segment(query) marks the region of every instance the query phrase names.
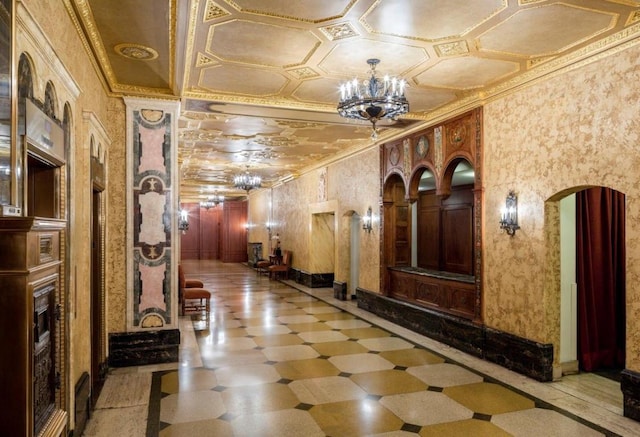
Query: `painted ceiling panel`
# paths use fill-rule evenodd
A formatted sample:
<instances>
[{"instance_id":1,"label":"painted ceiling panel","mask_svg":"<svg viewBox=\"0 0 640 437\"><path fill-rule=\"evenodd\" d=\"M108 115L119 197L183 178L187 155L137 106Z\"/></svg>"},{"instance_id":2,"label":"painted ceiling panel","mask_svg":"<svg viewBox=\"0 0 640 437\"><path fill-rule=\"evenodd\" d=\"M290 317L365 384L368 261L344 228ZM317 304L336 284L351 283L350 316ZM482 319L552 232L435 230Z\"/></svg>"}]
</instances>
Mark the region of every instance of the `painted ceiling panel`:
<instances>
[{"instance_id":1,"label":"painted ceiling panel","mask_svg":"<svg viewBox=\"0 0 640 437\"><path fill-rule=\"evenodd\" d=\"M110 93L181 100L178 150L181 179L180 198L184 201L198 201L216 190L228 197L247 195L233 187L232 176L249 168L262 176L265 187L327 165L342 156L397 137L486 102L526 82L583 61L609 47L640 38L640 0L333 0L329 1L307 0L62 0L72 14ZM396 120L380 121L377 143L371 139L371 124L342 118L336 112L339 82L354 78L367 79L368 58L379 58L378 74L402 75L408 82L409 113Z\"/></svg>"}]
</instances>

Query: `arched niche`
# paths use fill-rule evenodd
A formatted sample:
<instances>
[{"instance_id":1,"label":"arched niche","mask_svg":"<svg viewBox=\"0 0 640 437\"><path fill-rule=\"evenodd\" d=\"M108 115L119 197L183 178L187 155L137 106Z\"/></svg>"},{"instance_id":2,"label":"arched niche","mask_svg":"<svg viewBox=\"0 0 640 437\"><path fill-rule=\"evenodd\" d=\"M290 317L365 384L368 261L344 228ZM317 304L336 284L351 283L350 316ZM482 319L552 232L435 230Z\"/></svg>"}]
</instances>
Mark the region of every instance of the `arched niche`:
<instances>
[{"instance_id":1,"label":"arched niche","mask_svg":"<svg viewBox=\"0 0 640 437\"><path fill-rule=\"evenodd\" d=\"M43 106L43 112L53 119L57 119L56 114L56 104L57 100L55 87L51 82L47 82L45 90L45 94Z\"/></svg>"},{"instance_id":2,"label":"arched niche","mask_svg":"<svg viewBox=\"0 0 640 437\"><path fill-rule=\"evenodd\" d=\"M404 180L399 174L395 173L389 176L386 180L383 189L383 256L381 279L384 285L380 288L387 294L390 292L387 267L406 266L410 266L411 254L411 226L410 205L405 196L406 190Z\"/></svg>"},{"instance_id":3,"label":"arched niche","mask_svg":"<svg viewBox=\"0 0 640 437\"><path fill-rule=\"evenodd\" d=\"M481 323L482 290L482 234L482 109L477 109L381 146L383 183L383 230L381 275L382 287L385 295Z\"/></svg>"},{"instance_id":4,"label":"arched niche","mask_svg":"<svg viewBox=\"0 0 640 437\"><path fill-rule=\"evenodd\" d=\"M31 60L27 54L23 53L20 57L19 61L18 70L18 94L19 98L28 98L33 99L34 92L33 75L33 69Z\"/></svg>"}]
</instances>

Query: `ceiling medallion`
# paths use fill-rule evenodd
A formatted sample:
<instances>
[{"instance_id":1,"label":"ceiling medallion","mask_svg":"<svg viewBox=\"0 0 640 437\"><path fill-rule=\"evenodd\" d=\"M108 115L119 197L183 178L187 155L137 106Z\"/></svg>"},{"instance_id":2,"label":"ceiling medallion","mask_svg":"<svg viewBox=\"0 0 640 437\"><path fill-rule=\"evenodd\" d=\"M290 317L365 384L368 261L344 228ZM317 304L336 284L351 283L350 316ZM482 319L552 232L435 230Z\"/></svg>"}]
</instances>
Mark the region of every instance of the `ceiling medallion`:
<instances>
[{"instance_id":1,"label":"ceiling medallion","mask_svg":"<svg viewBox=\"0 0 640 437\"><path fill-rule=\"evenodd\" d=\"M137 44L127 43L123 43L115 46L114 51L118 54L126 58L137 60L147 61L156 59L158 57L158 53L152 48Z\"/></svg>"},{"instance_id":2,"label":"ceiling medallion","mask_svg":"<svg viewBox=\"0 0 640 437\"><path fill-rule=\"evenodd\" d=\"M320 29L331 41L358 36L358 34L349 22L345 22L327 26L320 28Z\"/></svg>"},{"instance_id":3,"label":"ceiling medallion","mask_svg":"<svg viewBox=\"0 0 640 437\"><path fill-rule=\"evenodd\" d=\"M386 118L395 120L398 116L409 112L409 104L404 94L406 86L406 81L395 77L390 77L385 75L383 79L377 77L375 69L380 59L370 59L366 61L370 65L369 78L359 82L357 78L340 85L340 98L337 109L340 116L353 119L371 121L373 130L371 137L373 140L377 139L376 123L380 120Z\"/></svg>"}]
</instances>

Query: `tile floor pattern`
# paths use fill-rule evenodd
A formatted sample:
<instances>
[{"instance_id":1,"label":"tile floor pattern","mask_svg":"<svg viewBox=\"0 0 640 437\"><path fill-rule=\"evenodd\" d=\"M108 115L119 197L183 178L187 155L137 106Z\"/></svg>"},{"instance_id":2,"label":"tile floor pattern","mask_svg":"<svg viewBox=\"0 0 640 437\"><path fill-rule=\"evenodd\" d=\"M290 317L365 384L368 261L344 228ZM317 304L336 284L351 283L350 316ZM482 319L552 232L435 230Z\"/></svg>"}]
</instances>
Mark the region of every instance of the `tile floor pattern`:
<instances>
[{"instance_id":1,"label":"tile floor pattern","mask_svg":"<svg viewBox=\"0 0 640 437\"><path fill-rule=\"evenodd\" d=\"M616 435L470 369L356 316L278 281L272 281L241 265L225 265L218 270L186 275L201 278L213 293L210 317L193 316L193 323L184 334L179 369L154 372L151 386L147 434L164 437L187 436L389 436L578 436Z\"/></svg>"}]
</instances>

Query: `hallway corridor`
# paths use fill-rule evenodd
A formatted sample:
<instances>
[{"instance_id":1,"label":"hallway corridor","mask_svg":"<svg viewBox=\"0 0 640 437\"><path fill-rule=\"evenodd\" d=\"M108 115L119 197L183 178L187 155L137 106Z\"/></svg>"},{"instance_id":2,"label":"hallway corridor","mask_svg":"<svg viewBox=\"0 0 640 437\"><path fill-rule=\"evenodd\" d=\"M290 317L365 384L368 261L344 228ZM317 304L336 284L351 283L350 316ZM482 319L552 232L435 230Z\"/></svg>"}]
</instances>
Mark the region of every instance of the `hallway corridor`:
<instances>
[{"instance_id":1,"label":"hallway corridor","mask_svg":"<svg viewBox=\"0 0 640 437\"><path fill-rule=\"evenodd\" d=\"M622 416L620 386L593 374L558 382L541 384L491 363L477 359L399 327L357 308L356 303L334 300L331 289L307 289L290 281L274 281L241 264L224 264L212 261L183 261L187 277L201 279L212 293L211 314L181 317L180 363L111 370L84 436L146 436L252 436L496 436L557 436L640 435L640 424Z\"/></svg>"}]
</instances>

